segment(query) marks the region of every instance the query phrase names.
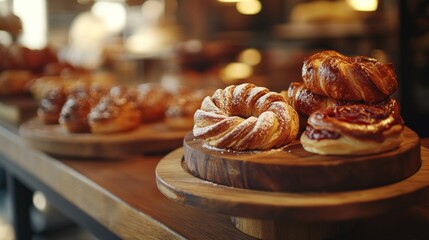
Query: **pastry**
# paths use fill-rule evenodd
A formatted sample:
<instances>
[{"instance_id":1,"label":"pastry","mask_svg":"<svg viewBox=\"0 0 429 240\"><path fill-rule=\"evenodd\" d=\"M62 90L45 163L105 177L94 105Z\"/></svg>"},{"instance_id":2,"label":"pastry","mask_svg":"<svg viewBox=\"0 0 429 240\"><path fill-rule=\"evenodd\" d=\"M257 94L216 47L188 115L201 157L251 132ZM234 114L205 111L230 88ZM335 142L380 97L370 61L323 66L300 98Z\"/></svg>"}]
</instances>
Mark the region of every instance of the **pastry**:
<instances>
[{"instance_id":1,"label":"pastry","mask_svg":"<svg viewBox=\"0 0 429 240\"><path fill-rule=\"evenodd\" d=\"M292 82L289 87L286 94L284 94L287 101L301 116L308 117L312 113L320 109L333 106L347 105L349 104L362 103L364 102L353 102L347 101L337 100L324 96L316 94L312 92L302 83L296 82Z\"/></svg>"},{"instance_id":2,"label":"pastry","mask_svg":"<svg viewBox=\"0 0 429 240\"><path fill-rule=\"evenodd\" d=\"M37 112L38 117L43 123L48 124L57 124L59 119L61 110L67 99L68 93L64 87L58 87L49 90L46 94L39 102L39 106Z\"/></svg>"},{"instance_id":3,"label":"pastry","mask_svg":"<svg viewBox=\"0 0 429 240\"><path fill-rule=\"evenodd\" d=\"M28 90L28 85L32 80L34 78L34 74L29 71L25 70L5 70L1 72L0 73L0 95L12 95L16 94L27 93L29 89Z\"/></svg>"},{"instance_id":4,"label":"pastry","mask_svg":"<svg viewBox=\"0 0 429 240\"><path fill-rule=\"evenodd\" d=\"M188 92L184 91L173 96L166 110L165 115L165 122L168 127L172 129L183 130L192 130L194 123L194 116L195 112L199 109L204 98L214 92L210 90L195 90L197 91Z\"/></svg>"},{"instance_id":5,"label":"pastry","mask_svg":"<svg viewBox=\"0 0 429 240\"><path fill-rule=\"evenodd\" d=\"M135 129L140 126L141 120L141 112L137 104L137 94L136 89L123 87L113 87L108 95L104 96L91 110L88 115L88 121L92 133L98 134L123 132Z\"/></svg>"},{"instance_id":6,"label":"pastry","mask_svg":"<svg viewBox=\"0 0 429 240\"><path fill-rule=\"evenodd\" d=\"M360 155L373 154L387 151L398 147L402 140L402 134L404 127L404 123L400 115L399 104L393 99L389 98L381 103L373 105L359 104L330 107L321 109L311 114L308 120L306 130L301 136L301 142L305 150L314 153L326 155Z\"/></svg>"},{"instance_id":7,"label":"pastry","mask_svg":"<svg viewBox=\"0 0 429 240\"><path fill-rule=\"evenodd\" d=\"M90 127L88 121L88 115L92 108L97 104L100 99L104 94L104 89L91 87L87 85L82 85L73 90L69 95L67 100L64 105L60 113L59 123L68 131L74 133L81 133L90 132Z\"/></svg>"},{"instance_id":8,"label":"pastry","mask_svg":"<svg viewBox=\"0 0 429 240\"><path fill-rule=\"evenodd\" d=\"M360 56L356 57L348 57L331 50L317 53L305 59L302 70L302 77L306 86L311 92L338 100L351 101L364 101L367 103L374 103L379 102L396 91L398 86L395 71L392 64L383 64L372 58Z\"/></svg>"},{"instance_id":9,"label":"pastry","mask_svg":"<svg viewBox=\"0 0 429 240\"><path fill-rule=\"evenodd\" d=\"M286 102L280 93L271 92L266 88L262 87L258 87L252 84L247 83L243 84L229 86L224 89L219 89L211 96L207 96L203 101L200 108L195 112L193 133L196 138L202 139L210 146L222 149L245 150L266 150L281 147L293 141L297 137L299 126L299 121L297 112L290 106Z\"/></svg>"},{"instance_id":10,"label":"pastry","mask_svg":"<svg viewBox=\"0 0 429 240\"><path fill-rule=\"evenodd\" d=\"M139 95L138 96L138 106L142 113L142 122L146 123L150 122L159 121L164 119L165 115L171 95L168 91L165 90L161 85L153 83L146 83L138 86Z\"/></svg>"}]
</instances>

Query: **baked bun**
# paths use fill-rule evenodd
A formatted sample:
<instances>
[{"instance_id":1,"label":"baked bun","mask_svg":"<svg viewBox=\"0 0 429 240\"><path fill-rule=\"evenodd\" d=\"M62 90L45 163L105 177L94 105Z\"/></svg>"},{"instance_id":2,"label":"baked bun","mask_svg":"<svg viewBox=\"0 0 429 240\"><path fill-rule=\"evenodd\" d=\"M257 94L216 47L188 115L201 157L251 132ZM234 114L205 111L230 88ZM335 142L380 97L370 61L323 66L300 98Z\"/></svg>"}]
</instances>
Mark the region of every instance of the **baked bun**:
<instances>
[{"instance_id":1,"label":"baked bun","mask_svg":"<svg viewBox=\"0 0 429 240\"><path fill-rule=\"evenodd\" d=\"M237 86L233 85L229 86L224 89L218 89L211 97L209 96L204 99L199 110L197 110L194 116L194 124L193 133L195 137L203 139L211 146L222 149L245 150L266 150L281 147L293 141L297 137L299 126L299 121L297 112L290 106L286 102L280 93L271 92L266 88L262 87L258 87L252 84L246 83Z\"/></svg>"},{"instance_id":2,"label":"baked bun","mask_svg":"<svg viewBox=\"0 0 429 240\"><path fill-rule=\"evenodd\" d=\"M383 64L372 58L360 56L356 57L348 57L334 51L330 50L317 53L305 59L302 70L302 77L306 86L311 92L338 100L349 101L364 101L367 103L376 103L381 101L396 91L398 86L395 71L392 64Z\"/></svg>"},{"instance_id":3,"label":"baked bun","mask_svg":"<svg viewBox=\"0 0 429 240\"><path fill-rule=\"evenodd\" d=\"M135 89L122 87L113 87L109 95L104 96L91 110L88 115L88 121L92 133L114 133L128 131L137 128L141 122L141 112L139 109L136 101L137 93Z\"/></svg>"},{"instance_id":4,"label":"baked bun","mask_svg":"<svg viewBox=\"0 0 429 240\"><path fill-rule=\"evenodd\" d=\"M167 110L168 104L171 97L171 94L163 88L160 84L150 83L146 83L138 86L139 95L138 96L138 106L142 113L142 122L146 123L151 122L159 121L164 119L166 110Z\"/></svg>"},{"instance_id":5,"label":"baked bun","mask_svg":"<svg viewBox=\"0 0 429 240\"><path fill-rule=\"evenodd\" d=\"M38 117L43 123L48 124L58 124L61 110L67 99L68 93L64 87L58 87L49 90L46 94L39 102L37 113Z\"/></svg>"},{"instance_id":6,"label":"baked bun","mask_svg":"<svg viewBox=\"0 0 429 240\"><path fill-rule=\"evenodd\" d=\"M104 94L104 89L91 87L86 85L83 85L73 90L73 93L69 94L68 98L63 107L60 114L59 123L68 131L74 133L81 133L90 132L90 127L88 121L88 115L92 108L97 104L100 99Z\"/></svg>"},{"instance_id":7,"label":"baked bun","mask_svg":"<svg viewBox=\"0 0 429 240\"><path fill-rule=\"evenodd\" d=\"M388 151L392 149L397 148L402 141L402 134L404 127L404 123L400 115L399 104L393 99L389 98L381 103L374 105L358 104L352 105L338 106L321 109L311 114L309 118L306 130L301 136L301 143L306 151L324 155L360 155L373 154Z\"/></svg>"}]
</instances>

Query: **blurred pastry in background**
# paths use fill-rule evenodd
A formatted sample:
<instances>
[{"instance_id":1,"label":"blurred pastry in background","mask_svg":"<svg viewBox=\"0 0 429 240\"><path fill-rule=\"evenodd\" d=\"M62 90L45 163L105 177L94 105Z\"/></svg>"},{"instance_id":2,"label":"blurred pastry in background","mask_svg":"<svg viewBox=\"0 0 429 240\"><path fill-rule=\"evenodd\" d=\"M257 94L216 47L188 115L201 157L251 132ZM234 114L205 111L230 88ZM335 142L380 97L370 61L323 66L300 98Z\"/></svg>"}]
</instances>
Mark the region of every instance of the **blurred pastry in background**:
<instances>
[{"instance_id":1,"label":"blurred pastry in background","mask_svg":"<svg viewBox=\"0 0 429 240\"><path fill-rule=\"evenodd\" d=\"M0 73L0 94L1 96L6 95L12 95L26 93L28 92L28 84L31 82L35 75L31 72L27 70L5 70L1 72Z\"/></svg>"},{"instance_id":2,"label":"blurred pastry in background","mask_svg":"<svg viewBox=\"0 0 429 240\"><path fill-rule=\"evenodd\" d=\"M168 127L172 129L183 130L192 130L194 123L193 117L195 113L201 106L202 101L205 97L213 94L214 90L210 89L204 89L202 90L196 90L188 93L184 93L178 94L173 96L167 109L165 113L166 117L165 121Z\"/></svg>"},{"instance_id":3,"label":"blurred pastry in background","mask_svg":"<svg viewBox=\"0 0 429 240\"><path fill-rule=\"evenodd\" d=\"M85 85L81 85L75 89L69 96L62 109L60 114L59 123L68 131L73 133L77 133L90 132L90 126L88 120L88 115L93 107L97 104L105 92L105 90L101 88Z\"/></svg>"},{"instance_id":4,"label":"blurred pastry in background","mask_svg":"<svg viewBox=\"0 0 429 240\"><path fill-rule=\"evenodd\" d=\"M37 112L38 117L43 123L48 124L58 124L61 111L66 101L68 96L68 92L65 87L59 85L58 87L50 89L46 94L39 102L39 106Z\"/></svg>"},{"instance_id":5,"label":"blurred pastry in background","mask_svg":"<svg viewBox=\"0 0 429 240\"><path fill-rule=\"evenodd\" d=\"M138 98L138 105L142 113L142 122L145 123L159 121L164 119L166 110L167 110L168 104L172 95L164 88L160 84L152 83L145 83L138 86L139 95Z\"/></svg>"},{"instance_id":6,"label":"blurred pastry in background","mask_svg":"<svg viewBox=\"0 0 429 240\"><path fill-rule=\"evenodd\" d=\"M103 96L100 100L90 111L88 115L88 122L92 133L101 134L123 132L135 129L140 126L141 120L141 111L140 111L136 100L138 94L134 88L118 87L114 87L110 90L110 94Z\"/></svg>"}]
</instances>

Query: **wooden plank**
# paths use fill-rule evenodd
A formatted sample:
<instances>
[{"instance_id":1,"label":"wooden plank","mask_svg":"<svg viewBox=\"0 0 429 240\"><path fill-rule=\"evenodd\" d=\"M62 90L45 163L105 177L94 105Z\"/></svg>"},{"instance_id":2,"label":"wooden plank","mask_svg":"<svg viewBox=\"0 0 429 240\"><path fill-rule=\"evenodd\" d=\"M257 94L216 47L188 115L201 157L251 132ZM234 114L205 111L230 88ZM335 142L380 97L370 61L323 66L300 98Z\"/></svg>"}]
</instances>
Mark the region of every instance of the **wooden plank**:
<instances>
[{"instance_id":1,"label":"wooden plank","mask_svg":"<svg viewBox=\"0 0 429 240\"><path fill-rule=\"evenodd\" d=\"M225 239L231 238L236 239L252 239L234 228L228 216L208 213L202 210L176 204L163 196L156 187L155 183L154 168L162 156L154 155L143 156L137 155L116 159L90 158L86 159L78 158L65 158L58 160L31 148L16 134L0 126L0 152L15 164L42 181L48 186L119 236L124 239L214 239L219 237Z\"/></svg>"}]
</instances>

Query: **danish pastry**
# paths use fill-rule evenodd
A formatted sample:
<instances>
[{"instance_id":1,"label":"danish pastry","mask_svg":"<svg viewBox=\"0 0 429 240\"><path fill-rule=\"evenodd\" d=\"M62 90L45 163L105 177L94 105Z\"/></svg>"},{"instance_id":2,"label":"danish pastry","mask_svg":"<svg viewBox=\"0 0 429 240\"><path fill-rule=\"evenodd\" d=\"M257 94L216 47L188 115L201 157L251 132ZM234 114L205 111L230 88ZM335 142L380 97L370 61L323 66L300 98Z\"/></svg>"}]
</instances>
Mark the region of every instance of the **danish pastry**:
<instances>
[{"instance_id":1,"label":"danish pastry","mask_svg":"<svg viewBox=\"0 0 429 240\"><path fill-rule=\"evenodd\" d=\"M399 112L399 104L393 99L388 99L383 102L375 105L359 104L330 107L321 109L311 114L305 131L301 136L301 142L305 150L314 153L326 155L361 155L378 153L387 151L398 147L402 140L402 134L404 127L404 123Z\"/></svg>"}]
</instances>

